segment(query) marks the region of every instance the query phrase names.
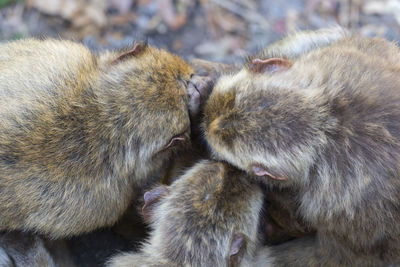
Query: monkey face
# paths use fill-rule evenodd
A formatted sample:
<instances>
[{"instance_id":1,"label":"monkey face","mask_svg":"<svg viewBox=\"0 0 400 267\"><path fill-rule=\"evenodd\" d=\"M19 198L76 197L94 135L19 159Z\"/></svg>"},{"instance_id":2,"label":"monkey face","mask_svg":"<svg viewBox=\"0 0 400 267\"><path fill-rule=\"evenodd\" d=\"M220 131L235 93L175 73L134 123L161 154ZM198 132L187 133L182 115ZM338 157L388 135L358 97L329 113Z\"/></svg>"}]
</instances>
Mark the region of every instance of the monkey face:
<instances>
[{"instance_id":1,"label":"monkey face","mask_svg":"<svg viewBox=\"0 0 400 267\"><path fill-rule=\"evenodd\" d=\"M189 141L190 129L189 106L190 98L187 88L193 72L192 68L180 58L161 50L142 44L137 44L133 49L120 56L115 60L111 62L111 66L106 78L110 83L114 83L116 90L109 98L115 102L114 114L111 114L123 129L119 129L126 133L128 142L127 146L129 150L126 154L125 161L133 166L137 177L145 177L150 171L158 169L171 155L175 148L184 147Z\"/></svg>"},{"instance_id":2,"label":"monkey face","mask_svg":"<svg viewBox=\"0 0 400 267\"><path fill-rule=\"evenodd\" d=\"M245 68L235 75L222 77L216 85L205 107L203 126L205 136L215 157L219 159L225 160L241 169L257 176L261 176L267 180L277 180L284 185L295 181L297 177L307 177L309 168L317 155L317 149L320 144L326 142L325 134L320 130L323 123L323 116L320 112L320 108L301 92L288 86L285 80L278 83L280 73L273 74L269 73L265 74L255 73Z\"/></svg>"}]
</instances>

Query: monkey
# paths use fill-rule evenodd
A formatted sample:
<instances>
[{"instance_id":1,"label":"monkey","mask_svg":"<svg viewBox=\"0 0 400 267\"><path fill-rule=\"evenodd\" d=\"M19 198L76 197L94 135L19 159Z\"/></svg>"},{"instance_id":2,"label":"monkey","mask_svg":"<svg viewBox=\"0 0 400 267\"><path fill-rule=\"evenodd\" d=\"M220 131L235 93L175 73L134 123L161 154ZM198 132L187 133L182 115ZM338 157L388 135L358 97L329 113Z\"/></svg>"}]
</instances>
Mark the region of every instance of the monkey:
<instances>
[{"instance_id":1,"label":"monkey","mask_svg":"<svg viewBox=\"0 0 400 267\"><path fill-rule=\"evenodd\" d=\"M127 208L137 191L143 186L159 179L158 175L171 157L187 146L190 132L190 113L196 113L196 105L207 90L207 80L195 80L193 68L179 57L144 43L136 43L132 48L121 51L107 51L96 54L80 44L71 41L26 39L1 44L0 46L0 231L30 231L54 239L64 238L86 233L98 228L113 225Z\"/></svg>"},{"instance_id":2,"label":"monkey","mask_svg":"<svg viewBox=\"0 0 400 267\"><path fill-rule=\"evenodd\" d=\"M180 178L175 180L170 186L158 186L144 195L145 201L143 212L148 221L151 221L152 231L148 240L138 252L121 254L114 257L110 260L107 266L117 267L130 266L251 266L256 248L259 242L257 231L259 219L263 201L263 195L260 186L252 182L244 172L240 171L228 164L204 159L185 172Z\"/></svg>"},{"instance_id":3,"label":"monkey","mask_svg":"<svg viewBox=\"0 0 400 267\"><path fill-rule=\"evenodd\" d=\"M278 244L294 238L308 235L315 231L296 214L297 208L297 203L292 199L293 191L285 189L266 188L264 194L266 198L264 206L268 207L264 212L264 227L260 228L263 239L266 244ZM294 59L308 52L325 46L344 38L349 35L348 31L341 27L337 26L332 28L322 29L315 31L303 31L292 33L285 38L272 44L267 46L255 55L248 59L248 61L258 58L265 58L282 57L286 59ZM197 67L196 73L211 77L214 83L222 74L236 73L240 70L238 65L229 65L225 64L208 62L203 60L196 59L192 61Z\"/></svg>"},{"instance_id":4,"label":"monkey","mask_svg":"<svg viewBox=\"0 0 400 267\"><path fill-rule=\"evenodd\" d=\"M259 250L255 259L255 265L270 266L383 266L400 264L400 197L400 160L400 55L397 45L380 38L367 38L349 34L317 49L308 50L294 57L249 57L249 61L237 74L224 76L218 80L204 107L203 126L205 138L216 160L223 160L248 173L254 179L262 181L273 188L290 190L295 193L293 200L298 203L298 215L317 232L274 246L266 246Z\"/></svg>"}]
</instances>

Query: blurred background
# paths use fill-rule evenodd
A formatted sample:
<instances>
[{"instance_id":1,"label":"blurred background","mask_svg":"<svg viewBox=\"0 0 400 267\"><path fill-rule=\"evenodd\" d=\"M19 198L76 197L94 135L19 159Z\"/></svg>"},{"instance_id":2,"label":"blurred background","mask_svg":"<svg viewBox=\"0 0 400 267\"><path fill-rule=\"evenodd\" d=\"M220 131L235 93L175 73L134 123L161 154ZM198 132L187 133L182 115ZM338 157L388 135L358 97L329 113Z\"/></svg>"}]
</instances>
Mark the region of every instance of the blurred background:
<instances>
[{"instance_id":1,"label":"blurred background","mask_svg":"<svg viewBox=\"0 0 400 267\"><path fill-rule=\"evenodd\" d=\"M94 50L105 49L117 49L131 44L136 40L148 39L149 43L169 50L187 58L197 57L226 62L240 61L246 55L275 40L290 31L304 29L315 29L339 24L367 36L383 36L392 41L400 40L400 0L249 0L245 1L233 0L63 0L0 0L0 41L29 37L56 37L81 41Z\"/></svg>"}]
</instances>

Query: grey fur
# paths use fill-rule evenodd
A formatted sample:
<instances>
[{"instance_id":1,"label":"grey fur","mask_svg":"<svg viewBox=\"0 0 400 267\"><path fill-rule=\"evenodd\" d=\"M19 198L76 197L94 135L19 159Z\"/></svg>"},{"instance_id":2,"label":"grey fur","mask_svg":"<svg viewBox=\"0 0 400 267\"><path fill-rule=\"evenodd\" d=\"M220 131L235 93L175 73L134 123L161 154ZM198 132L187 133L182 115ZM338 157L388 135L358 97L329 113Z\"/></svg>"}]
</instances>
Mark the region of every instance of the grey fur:
<instances>
[{"instance_id":1,"label":"grey fur","mask_svg":"<svg viewBox=\"0 0 400 267\"><path fill-rule=\"evenodd\" d=\"M246 240L241 249L243 254L235 264L242 266L251 266L255 250L258 243L257 229L262 202L262 192L258 186L250 183L245 174L226 164L208 161L204 161L197 164L172 184L168 187L169 193L163 197L155 208L152 226L153 230L148 241L138 253L118 255L111 260L109 266L117 267L132 266L228 266L230 261L230 250L236 234L243 234Z\"/></svg>"},{"instance_id":2,"label":"grey fur","mask_svg":"<svg viewBox=\"0 0 400 267\"><path fill-rule=\"evenodd\" d=\"M262 167L270 174L259 178L275 188L289 188L299 193L294 198L299 205L298 213L317 233L311 236L287 242L275 247L264 247L257 256L258 265L264 260L273 262L274 266L383 266L400 264L400 138L400 53L398 47L384 40L347 36L331 44L300 55L295 51L291 67L286 70L274 73L253 73L246 67L236 75L221 77L207 103L205 109L204 125L205 135L216 158L225 160L239 168L255 175L254 166ZM282 177L287 180L276 180L271 177Z\"/></svg>"}]
</instances>

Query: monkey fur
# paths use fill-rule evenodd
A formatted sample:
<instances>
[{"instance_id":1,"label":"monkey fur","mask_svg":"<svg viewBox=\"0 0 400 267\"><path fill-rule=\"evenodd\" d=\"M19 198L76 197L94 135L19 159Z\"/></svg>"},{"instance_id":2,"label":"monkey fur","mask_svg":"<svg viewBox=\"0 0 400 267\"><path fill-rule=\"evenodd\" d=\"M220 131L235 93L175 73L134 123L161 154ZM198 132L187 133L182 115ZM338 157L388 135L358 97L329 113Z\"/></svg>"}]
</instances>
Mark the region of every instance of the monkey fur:
<instances>
[{"instance_id":1,"label":"monkey fur","mask_svg":"<svg viewBox=\"0 0 400 267\"><path fill-rule=\"evenodd\" d=\"M0 44L0 231L33 231L55 239L89 232L97 228L114 224L128 206L136 189L149 182L148 177L156 177L170 157L188 142L190 131L189 111L196 108L192 103L197 101L201 92L188 92L193 70L191 66L178 57L148 45L139 43L129 50L118 52L106 52L96 55L80 44L68 41L27 39Z\"/></svg>"},{"instance_id":2,"label":"monkey fur","mask_svg":"<svg viewBox=\"0 0 400 267\"><path fill-rule=\"evenodd\" d=\"M265 244L274 245L279 244L292 239L309 235L316 231L298 215L298 203L294 196L298 193L290 189L285 189L274 187L268 187L264 193L266 197L264 205L265 206L263 219L265 220L261 229ZM302 31L289 34L287 37L268 46L255 55L251 56L248 60L248 63L255 59L281 58L293 60L313 50L328 46L333 43L350 35L346 30L340 27L334 27L332 28L322 29L314 31Z\"/></svg>"},{"instance_id":3,"label":"monkey fur","mask_svg":"<svg viewBox=\"0 0 400 267\"><path fill-rule=\"evenodd\" d=\"M214 157L228 162L276 188L286 188L296 193L295 200L298 204L298 215L317 232L313 235L292 240L276 246L267 246L259 251L255 261L261 266L267 266L266 261L275 266L382 266L400 263L400 141L400 54L397 46L383 39L346 36L325 46L311 50L295 58L250 58L250 62L237 74L220 78L205 106L203 128Z\"/></svg>"},{"instance_id":4,"label":"monkey fur","mask_svg":"<svg viewBox=\"0 0 400 267\"><path fill-rule=\"evenodd\" d=\"M263 197L261 189L257 184L253 184L246 174L225 163L204 160L190 169L170 186L157 188L151 191L151 196L145 195L146 203L144 209L150 204L149 215L153 230L148 241L138 253L128 253L116 256L110 260L109 265L114 267L133 266L251 266L258 240L257 230ZM156 198L157 203L153 203Z\"/></svg>"}]
</instances>

